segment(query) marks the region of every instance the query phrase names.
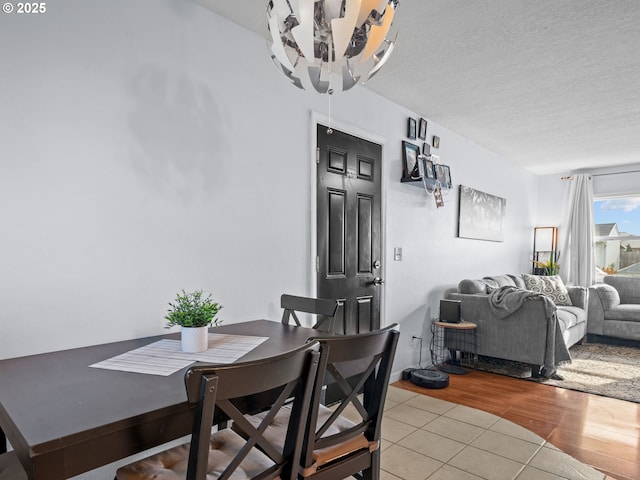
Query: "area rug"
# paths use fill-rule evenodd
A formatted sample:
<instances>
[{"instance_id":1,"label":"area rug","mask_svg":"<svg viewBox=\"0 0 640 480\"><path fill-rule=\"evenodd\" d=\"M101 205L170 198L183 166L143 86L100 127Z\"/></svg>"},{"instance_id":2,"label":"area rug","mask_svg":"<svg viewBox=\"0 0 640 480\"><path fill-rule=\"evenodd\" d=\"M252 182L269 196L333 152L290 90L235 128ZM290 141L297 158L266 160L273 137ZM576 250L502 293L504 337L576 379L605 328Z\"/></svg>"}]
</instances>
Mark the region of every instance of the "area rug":
<instances>
[{"instance_id":1,"label":"area rug","mask_svg":"<svg viewBox=\"0 0 640 480\"><path fill-rule=\"evenodd\" d=\"M562 365L558 368L558 372L565 380L539 379L531 378L531 371L528 365L520 363L480 356L478 362L478 369L486 371L529 380L558 387L575 390L640 403L640 348L591 343L583 345L577 344L570 348L573 363Z\"/></svg>"}]
</instances>

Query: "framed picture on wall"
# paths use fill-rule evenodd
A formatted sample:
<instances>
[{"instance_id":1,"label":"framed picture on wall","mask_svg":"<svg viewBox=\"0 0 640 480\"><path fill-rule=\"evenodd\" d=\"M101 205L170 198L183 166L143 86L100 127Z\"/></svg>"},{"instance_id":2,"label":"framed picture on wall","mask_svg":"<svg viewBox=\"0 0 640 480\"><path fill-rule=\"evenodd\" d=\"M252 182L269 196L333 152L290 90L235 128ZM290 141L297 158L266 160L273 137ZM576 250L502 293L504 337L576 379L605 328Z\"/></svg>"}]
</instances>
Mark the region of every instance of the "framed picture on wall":
<instances>
[{"instance_id":1,"label":"framed picture on wall","mask_svg":"<svg viewBox=\"0 0 640 480\"><path fill-rule=\"evenodd\" d=\"M419 135L418 135L421 140L426 140L427 134L427 123L426 119L422 118L421 117L419 124Z\"/></svg>"},{"instance_id":2,"label":"framed picture on wall","mask_svg":"<svg viewBox=\"0 0 640 480\"><path fill-rule=\"evenodd\" d=\"M404 165L403 177L408 178L414 177L418 177L417 173L418 169L417 163L420 152L419 147L409 142L404 141L402 142L403 148L403 167Z\"/></svg>"},{"instance_id":3,"label":"framed picture on wall","mask_svg":"<svg viewBox=\"0 0 640 480\"><path fill-rule=\"evenodd\" d=\"M504 229L506 206L506 199L473 189L473 188L460 185L459 206L458 237L464 238L484 240L500 242L504 241Z\"/></svg>"},{"instance_id":4,"label":"framed picture on wall","mask_svg":"<svg viewBox=\"0 0 640 480\"><path fill-rule=\"evenodd\" d=\"M447 188L452 188L452 184L450 168L448 165L443 165L444 171L445 183Z\"/></svg>"},{"instance_id":5,"label":"framed picture on wall","mask_svg":"<svg viewBox=\"0 0 640 480\"><path fill-rule=\"evenodd\" d=\"M424 157L424 169L426 178L433 179L435 179L434 165L432 160L428 157Z\"/></svg>"},{"instance_id":6,"label":"framed picture on wall","mask_svg":"<svg viewBox=\"0 0 640 480\"><path fill-rule=\"evenodd\" d=\"M417 126L416 121L415 119L410 117L409 119L408 117L408 130L407 135L409 139L416 139L416 134Z\"/></svg>"}]
</instances>

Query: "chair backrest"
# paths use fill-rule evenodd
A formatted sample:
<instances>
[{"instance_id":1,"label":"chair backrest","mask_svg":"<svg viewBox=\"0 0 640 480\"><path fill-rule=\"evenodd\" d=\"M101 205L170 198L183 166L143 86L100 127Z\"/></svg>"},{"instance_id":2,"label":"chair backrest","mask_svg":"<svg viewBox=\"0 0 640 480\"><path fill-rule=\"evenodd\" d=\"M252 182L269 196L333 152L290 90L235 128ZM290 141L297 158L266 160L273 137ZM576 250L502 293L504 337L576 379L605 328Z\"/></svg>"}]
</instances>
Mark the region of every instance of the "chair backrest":
<instances>
[{"instance_id":1,"label":"chair backrest","mask_svg":"<svg viewBox=\"0 0 640 480\"><path fill-rule=\"evenodd\" d=\"M314 463L314 451L329 448L349 441L364 434L371 450L379 447L383 410L399 335L397 323L384 329L355 335L311 338L320 342L321 348L320 363L309 416L309 425L316 428L308 428L303 453L303 470L311 468ZM343 392L344 398L324 421L318 421L323 387L329 382L335 382ZM341 469L340 461L325 468L337 468L330 478L343 478L350 475L349 470ZM338 425L351 405L348 417L351 422L347 427Z\"/></svg>"},{"instance_id":2,"label":"chair backrest","mask_svg":"<svg viewBox=\"0 0 640 480\"><path fill-rule=\"evenodd\" d=\"M295 475L300 456L308 413L319 361L319 343L313 342L299 348L274 357L256 361L226 365L197 365L189 368L185 375L185 384L189 401L197 405L193 427L189 457L187 479L205 480L212 427L216 420L232 420L248 434L244 445L218 478L223 479L230 478L234 471L252 448L256 447L270 458L274 464L260 474L260 478L290 478ZM287 429L283 448L279 448L264 438L262 432L280 409L293 398L291 408L293 413ZM266 410L265 423L256 429L245 418L243 414Z\"/></svg>"},{"instance_id":3,"label":"chair backrest","mask_svg":"<svg viewBox=\"0 0 640 480\"><path fill-rule=\"evenodd\" d=\"M302 312L320 316L312 328L328 332L333 333L333 324L334 318L339 306L338 300L332 299L327 299L303 297L284 294L281 297L281 306L284 310L282 320L282 324L288 324L291 316L297 326L301 326L299 319L295 312Z\"/></svg>"}]
</instances>

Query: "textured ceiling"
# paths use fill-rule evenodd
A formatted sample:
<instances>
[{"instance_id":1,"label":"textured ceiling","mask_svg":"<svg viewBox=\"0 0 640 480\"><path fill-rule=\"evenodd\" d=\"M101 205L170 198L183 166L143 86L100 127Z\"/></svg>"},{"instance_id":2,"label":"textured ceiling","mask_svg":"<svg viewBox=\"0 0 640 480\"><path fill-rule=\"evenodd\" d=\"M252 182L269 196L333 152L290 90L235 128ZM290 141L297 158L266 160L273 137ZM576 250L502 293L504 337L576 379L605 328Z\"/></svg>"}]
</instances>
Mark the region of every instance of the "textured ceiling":
<instances>
[{"instance_id":1,"label":"textured ceiling","mask_svg":"<svg viewBox=\"0 0 640 480\"><path fill-rule=\"evenodd\" d=\"M399 34L395 50L384 68L365 87L495 152L533 172L541 174L596 167L640 163L640 0L400 0L394 25ZM195 0L209 9L266 38L266 0Z\"/></svg>"}]
</instances>

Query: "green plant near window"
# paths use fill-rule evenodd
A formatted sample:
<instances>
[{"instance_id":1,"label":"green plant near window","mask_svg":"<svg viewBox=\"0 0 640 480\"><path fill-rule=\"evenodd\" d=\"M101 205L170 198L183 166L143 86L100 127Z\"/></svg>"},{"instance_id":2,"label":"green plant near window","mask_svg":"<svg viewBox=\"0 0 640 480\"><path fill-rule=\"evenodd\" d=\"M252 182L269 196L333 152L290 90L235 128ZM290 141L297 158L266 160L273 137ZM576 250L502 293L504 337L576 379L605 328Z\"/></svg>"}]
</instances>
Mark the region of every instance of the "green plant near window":
<instances>
[{"instance_id":1,"label":"green plant near window","mask_svg":"<svg viewBox=\"0 0 640 480\"><path fill-rule=\"evenodd\" d=\"M554 252L546 262L532 261L536 266L544 270L544 275L550 276L551 275L557 275L559 272L560 266L558 262L561 255L558 252Z\"/></svg>"},{"instance_id":2,"label":"green plant near window","mask_svg":"<svg viewBox=\"0 0 640 480\"><path fill-rule=\"evenodd\" d=\"M213 301L211 293L207 297L201 289L190 293L183 291L177 295L174 303L169 303L170 308L165 318L168 322L166 328L170 328L174 326L188 327L204 327L212 324L216 326L220 324L222 320L216 317L220 309L224 308L218 303Z\"/></svg>"}]
</instances>

